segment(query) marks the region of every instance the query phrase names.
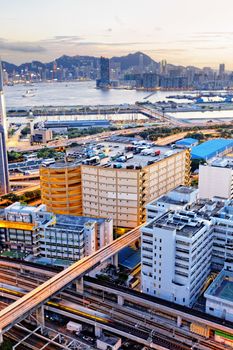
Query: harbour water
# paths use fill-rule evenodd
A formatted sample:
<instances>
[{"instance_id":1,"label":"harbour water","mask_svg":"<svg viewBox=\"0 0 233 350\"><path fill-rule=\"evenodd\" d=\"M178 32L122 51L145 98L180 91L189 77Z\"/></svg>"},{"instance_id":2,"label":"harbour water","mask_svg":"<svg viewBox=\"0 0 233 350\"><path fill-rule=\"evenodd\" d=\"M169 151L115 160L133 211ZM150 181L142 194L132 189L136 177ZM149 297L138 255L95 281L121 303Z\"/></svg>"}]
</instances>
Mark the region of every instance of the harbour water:
<instances>
[{"instance_id":1,"label":"harbour water","mask_svg":"<svg viewBox=\"0 0 233 350\"><path fill-rule=\"evenodd\" d=\"M191 94L190 92L180 91L157 91L154 93L147 91L119 89L112 89L106 90L96 89L94 81L86 81L82 82L59 82L41 83L33 84L33 86L26 86L22 84L4 87L7 105L7 109L20 109L38 106L66 106L89 105L108 105L129 104L133 104L137 101L143 102L147 101L154 102L172 100L167 96ZM222 111L188 112L168 113L176 118L189 122L212 120L228 120L233 119L233 111L228 110ZM26 97L24 97L26 90L31 90L33 94L30 94ZM189 102L182 99L181 99L175 101L182 103Z\"/></svg>"},{"instance_id":2,"label":"harbour water","mask_svg":"<svg viewBox=\"0 0 233 350\"><path fill-rule=\"evenodd\" d=\"M4 86L7 108L20 108L34 106L61 106L84 105L101 105L124 104L132 104L138 101L144 102L147 100L153 102L166 100L166 96L173 94L183 94L183 92L173 92L161 91L155 92L152 96L151 92L134 90L118 89L111 89L107 90L95 89L95 81L86 81L82 82L61 82L41 83L33 84L33 86L24 86L23 84L11 86ZM21 97L25 94L26 90L31 90L35 96Z\"/></svg>"}]
</instances>

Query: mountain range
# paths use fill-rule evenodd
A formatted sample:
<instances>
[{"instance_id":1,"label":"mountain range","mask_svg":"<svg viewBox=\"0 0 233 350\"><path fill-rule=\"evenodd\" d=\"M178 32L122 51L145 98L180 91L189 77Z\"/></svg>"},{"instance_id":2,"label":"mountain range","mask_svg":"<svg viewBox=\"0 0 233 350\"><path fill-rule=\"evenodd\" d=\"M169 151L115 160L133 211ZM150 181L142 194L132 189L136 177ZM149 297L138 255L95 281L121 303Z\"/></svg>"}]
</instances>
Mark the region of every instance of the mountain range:
<instances>
[{"instance_id":1,"label":"mountain range","mask_svg":"<svg viewBox=\"0 0 233 350\"><path fill-rule=\"evenodd\" d=\"M12 73L14 71L19 73L26 70L36 72L41 69L53 69L54 62L56 62L57 67L71 69L75 67L92 64L93 68L96 68L98 63L99 57L89 56L78 56L80 55L72 56L64 55L51 62L45 63L38 61L27 62L19 65L17 65L4 61L2 63L4 68L8 73ZM148 66L153 65L156 69L158 66L160 64L147 55L141 52L136 52L136 53L125 55L127 56L113 57L109 60L111 62L120 64L122 70L126 70L134 66L139 65L140 57L143 57L143 64L144 68Z\"/></svg>"}]
</instances>

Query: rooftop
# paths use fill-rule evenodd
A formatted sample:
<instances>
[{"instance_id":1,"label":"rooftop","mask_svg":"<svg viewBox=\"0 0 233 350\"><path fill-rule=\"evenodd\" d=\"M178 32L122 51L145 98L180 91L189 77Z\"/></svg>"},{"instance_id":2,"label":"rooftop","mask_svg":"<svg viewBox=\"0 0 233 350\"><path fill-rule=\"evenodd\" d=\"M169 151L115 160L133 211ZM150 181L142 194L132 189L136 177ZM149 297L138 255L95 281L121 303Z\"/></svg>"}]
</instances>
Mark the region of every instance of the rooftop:
<instances>
[{"instance_id":1,"label":"rooftop","mask_svg":"<svg viewBox=\"0 0 233 350\"><path fill-rule=\"evenodd\" d=\"M224 270L222 270L217 277L211 284L207 290L206 289L205 295L206 297L211 296L224 300L228 301L233 302L233 272Z\"/></svg>"},{"instance_id":2,"label":"rooftop","mask_svg":"<svg viewBox=\"0 0 233 350\"><path fill-rule=\"evenodd\" d=\"M197 139L191 138L184 138L184 139L176 141L175 144L177 145L192 146L193 144L197 144L199 141Z\"/></svg>"},{"instance_id":3,"label":"rooftop","mask_svg":"<svg viewBox=\"0 0 233 350\"><path fill-rule=\"evenodd\" d=\"M148 203L148 205L156 205L160 202L173 204L176 205L183 205L186 203L188 203L188 198L183 197L179 198L173 195L177 193L180 194L190 194L194 192L197 192L197 189L193 187L191 187L180 185L173 190L169 192L165 195L163 195L157 199L152 201L153 202Z\"/></svg>"},{"instance_id":4,"label":"rooftop","mask_svg":"<svg viewBox=\"0 0 233 350\"><path fill-rule=\"evenodd\" d=\"M132 248L128 247L126 247L121 250L120 250L118 254L119 264L126 268L130 270L132 270L137 267L137 266L141 261L141 249L136 250Z\"/></svg>"},{"instance_id":5,"label":"rooftop","mask_svg":"<svg viewBox=\"0 0 233 350\"><path fill-rule=\"evenodd\" d=\"M66 215L56 214L56 221L55 225L52 225L48 227L66 228L71 230L80 231L82 230L84 225L88 223L96 223L100 224L106 221L108 221L111 219L98 218L94 218L82 216L78 216Z\"/></svg>"},{"instance_id":6,"label":"rooftop","mask_svg":"<svg viewBox=\"0 0 233 350\"><path fill-rule=\"evenodd\" d=\"M184 236L188 238L191 238L197 234L200 230L200 229L204 227L204 223L198 219L194 213L182 211L169 211L171 212L166 212L165 214L158 218L149 222L149 223L145 225L145 228L151 228L155 227L160 228L171 231L172 230L176 230L176 234L179 235Z\"/></svg>"},{"instance_id":7,"label":"rooftop","mask_svg":"<svg viewBox=\"0 0 233 350\"><path fill-rule=\"evenodd\" d=\"M44 207L45 206L41 205L38 207L21 204L20 202L16 202L4 209L8 212L19 212L23 214L31 214L42 210Z\"/></svg>"},{"instance_id":8,"label":"rooftop","mask_svg":"<svg viewBox=\"0 0 233 350\"><path fill-rule=\"evenodd\" d=\"M77 152L73 152L73 154L69 154L69 158L72 158L72 162L55 163L47 166L55 169L57 168L74 167L82 164L100 166L107 168L121 168L138 169L157 162L165 158L177 153L183 152L183 150L179 148L174 148L162 146L161 147L155 146L154 142L146 141L131 141L131 143L115 142L105 141L107 142L95 143L83 147Z\"/></svg>"},{"instance_id":9,"label":"rooftop","mask_svg":"<svg viewBox=\"0 0 233 350\"><path fill-rule=\"evenodd\" d=\"M219 139L215 139L207 141L199 145L192 148L191 154L192 158L197 159L206 159L206 160L216 156L218 154L224 152L224 151L233 147L233 139L227 139L217 138Z\"/></svg>"}]
</instances>

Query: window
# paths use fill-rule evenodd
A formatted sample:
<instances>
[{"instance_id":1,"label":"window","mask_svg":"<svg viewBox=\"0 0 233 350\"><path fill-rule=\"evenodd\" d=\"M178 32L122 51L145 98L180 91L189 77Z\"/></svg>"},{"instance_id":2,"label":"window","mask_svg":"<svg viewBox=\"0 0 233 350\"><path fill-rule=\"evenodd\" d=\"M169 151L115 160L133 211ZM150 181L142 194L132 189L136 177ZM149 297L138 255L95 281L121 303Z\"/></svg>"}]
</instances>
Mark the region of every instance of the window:
<instances>
[{"instance_id":1,"label":"window","mask_svg":"<svg viewBox=\"0 0 233 350\"><path fill-rule=\"evenodd\" d=\"M214 311L214 308L210 307L209 306L209 311Z\"/></svg>"},{"instance_id":2,"label":"window","mask_svg":"<svg viewBox=\"0 0 233 350\"><path fill-rule=\"evenodd\" d=\"M185 302L185 298L183 298L183 302Z\"/></svg>"}]
</instances>

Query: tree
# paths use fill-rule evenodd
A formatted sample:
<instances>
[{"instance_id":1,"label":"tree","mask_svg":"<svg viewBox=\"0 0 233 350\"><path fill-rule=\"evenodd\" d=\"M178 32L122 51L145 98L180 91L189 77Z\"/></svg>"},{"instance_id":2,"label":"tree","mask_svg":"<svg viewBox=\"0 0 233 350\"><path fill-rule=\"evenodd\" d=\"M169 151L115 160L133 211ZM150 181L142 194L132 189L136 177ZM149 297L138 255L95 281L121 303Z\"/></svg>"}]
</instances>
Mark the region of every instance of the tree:
<instances>
[{"instance_id":1,"label":"tree","mask_svg":"<svg viewBox=\"0 0 233 350\"><path fill-rule=\"evenodd\" d=\"M27 126L21 130L21 135L24 136L28 135L30 132L30 128L31 127Z\"/></svg>"}]
</instances>

